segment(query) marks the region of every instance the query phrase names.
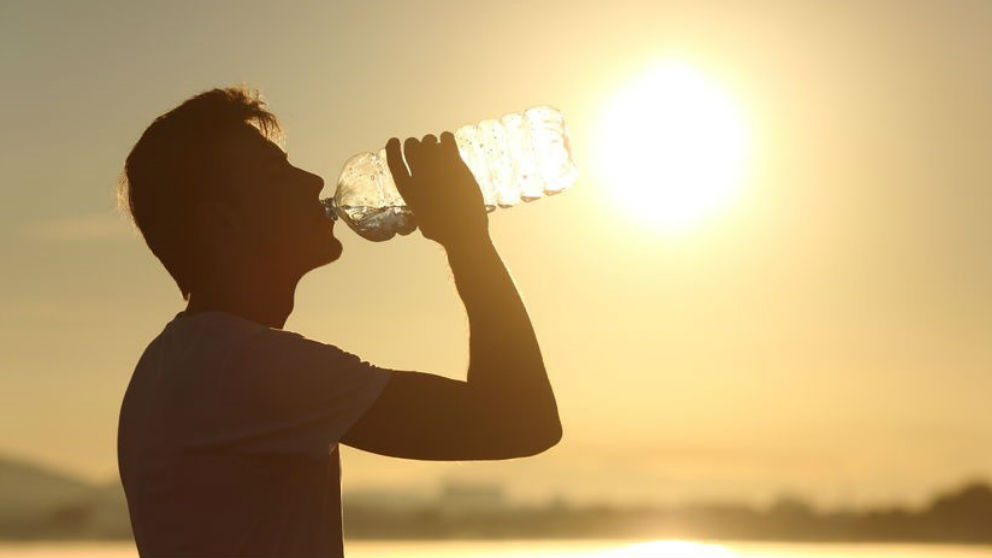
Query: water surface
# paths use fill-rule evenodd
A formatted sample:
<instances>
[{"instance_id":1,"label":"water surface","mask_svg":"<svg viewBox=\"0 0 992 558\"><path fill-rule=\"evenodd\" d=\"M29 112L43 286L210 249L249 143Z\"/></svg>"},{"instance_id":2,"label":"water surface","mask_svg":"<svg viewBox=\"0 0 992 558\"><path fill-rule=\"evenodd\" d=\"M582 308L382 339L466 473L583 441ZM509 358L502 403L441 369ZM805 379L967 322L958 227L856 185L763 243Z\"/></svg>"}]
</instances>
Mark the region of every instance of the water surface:
<instances>
[{"instance_id":1,"label":"water surface","mask_svg":"<svg viewBox=\"0 0 992 558\"><path fill-rule=\"evenodd\" d=\"M992 558L992 545L950 545L815 543L722 542L716 543L667 540L652 541L622 540L513 540L487 541L462 540L446 541L360 541L346 541L345 550L347 558L453 558L457 557L544 558L756 558ZM29 543L0 542L0 558L126 558L138 556L132 542L51 542Z\"/></svg>"}]
</instances>

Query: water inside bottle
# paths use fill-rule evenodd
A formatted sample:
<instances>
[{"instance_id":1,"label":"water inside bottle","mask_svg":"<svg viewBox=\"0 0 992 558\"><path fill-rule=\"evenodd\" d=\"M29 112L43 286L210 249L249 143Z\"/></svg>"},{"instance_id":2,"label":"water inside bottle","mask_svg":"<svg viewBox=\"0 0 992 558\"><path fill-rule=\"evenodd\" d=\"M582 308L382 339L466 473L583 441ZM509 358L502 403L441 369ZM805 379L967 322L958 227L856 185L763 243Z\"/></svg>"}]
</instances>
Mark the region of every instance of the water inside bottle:
<instances>
[{"instance_id":1,"label":"water inside bottle","mask_svg":"<svg viewBox=\"0 0 992 558\"><path fill-rule=\"evenodd\" d=\"M361 206L337 206L333 198L327 198L320 201L330 219L342 218L350 228L367 240L378 241L388 240L397 234L404 235L411 234L416 228L416 223L412 212L405 206L387 206L383 207Z\"/></svg>"}]
</instances>

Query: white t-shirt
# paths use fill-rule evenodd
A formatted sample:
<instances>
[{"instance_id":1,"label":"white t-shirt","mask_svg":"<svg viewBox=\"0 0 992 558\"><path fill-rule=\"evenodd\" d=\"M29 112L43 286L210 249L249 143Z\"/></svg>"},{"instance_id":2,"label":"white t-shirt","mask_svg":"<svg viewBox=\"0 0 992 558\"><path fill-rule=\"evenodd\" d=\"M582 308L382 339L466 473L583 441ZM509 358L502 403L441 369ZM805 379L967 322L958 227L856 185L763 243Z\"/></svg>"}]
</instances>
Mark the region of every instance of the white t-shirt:
<instances>
[{"instance_id":1,"label":"white t-shirt","mask_svg":"<svg viewBox=\"0 0 992 558\"><path fill-rule=\"evenodd\" d=\"M343 556L338 441L379 396L392 371L376 367L341 349L222 312L212 311L189 316L179 313L147 347L135 370L122 403L118 434L118 462L140 556Z\"/></svg>"}]
</instances>

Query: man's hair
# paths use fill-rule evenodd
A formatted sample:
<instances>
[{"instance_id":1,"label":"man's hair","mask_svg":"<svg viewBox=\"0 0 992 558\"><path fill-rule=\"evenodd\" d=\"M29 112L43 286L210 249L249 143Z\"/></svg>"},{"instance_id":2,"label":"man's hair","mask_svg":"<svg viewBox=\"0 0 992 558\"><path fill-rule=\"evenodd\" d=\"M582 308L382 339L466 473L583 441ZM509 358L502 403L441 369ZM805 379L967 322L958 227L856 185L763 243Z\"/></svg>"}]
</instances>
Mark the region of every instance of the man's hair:
<instances>
[{"instance_id":1,"label":"man's hair","mask_svg":"<svg viewBox=\"0 0 992 558\"><path fill-rule=\"evenodd\" d=\"M199 240L193 236L189 218L196 203L201 201L226 199L231 185L221 161L219 149L224 139L244 129L245 123L254 126L268 139L281 142L281 129L275 116L268 110L259 92L241 87L208 90L193 97L156 119L143 133L128 155L118 188L118 204L129 212L152 252L159 259L178 285L184 299L188 299L199 269Z\"/></svg>"}]
</instances>

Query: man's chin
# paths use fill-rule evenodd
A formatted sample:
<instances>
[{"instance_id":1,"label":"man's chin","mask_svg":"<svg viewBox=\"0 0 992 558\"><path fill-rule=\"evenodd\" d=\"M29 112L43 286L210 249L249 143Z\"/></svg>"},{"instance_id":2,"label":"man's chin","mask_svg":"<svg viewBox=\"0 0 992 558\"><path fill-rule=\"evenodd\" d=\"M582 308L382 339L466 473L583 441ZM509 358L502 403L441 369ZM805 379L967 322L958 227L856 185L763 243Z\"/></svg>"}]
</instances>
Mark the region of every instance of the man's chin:
<instances>
[{"instance_id":1,"label":"man's chin","mask_svg":"<svg viewBox=\"0 0 992 558\"><path fill-rule=\"evenodd\" d=\"M329 264L339 259L343 251L343 246L339 240L333 237L332 241L323 255L323 257L317 267Z\"/></svg>"}]
</instances>

